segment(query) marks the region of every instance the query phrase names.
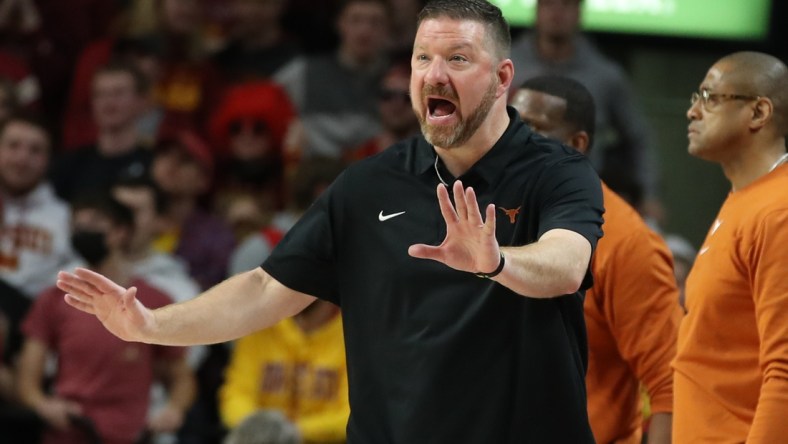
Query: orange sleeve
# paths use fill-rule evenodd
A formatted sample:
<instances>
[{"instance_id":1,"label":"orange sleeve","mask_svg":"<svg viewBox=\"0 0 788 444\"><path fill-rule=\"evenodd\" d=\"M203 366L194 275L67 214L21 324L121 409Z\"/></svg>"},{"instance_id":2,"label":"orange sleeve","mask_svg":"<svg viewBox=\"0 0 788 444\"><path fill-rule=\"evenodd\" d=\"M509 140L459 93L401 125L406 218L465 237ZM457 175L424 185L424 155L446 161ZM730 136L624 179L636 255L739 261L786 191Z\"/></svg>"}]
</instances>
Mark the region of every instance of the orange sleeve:
<instances>
[{"instance_id":1,"label":"orange sleeve","mask_svg":"<svg viewBox=\"0 0 788 444\"><path fill-rule=\"evenodd\" d=\"M760 342L759 359L763 377L761 389L754 419L747 440L749 444L783 442L788 434L788 356L788 280L785 275L788 268L788 254L785 249L788 244L788 210L782 209L766 216L756 232L749 257L756 320Z\"/></svg>"},{"instance_id":2,"label":"orange sleeve","mask_svg":"<svg viewBox=\"0 0 788 444\"><path fill-rule=\"evenodd\" d=\"M619 244L612 254L613 263L609 266L604 293L611 296L604 301L604 313L620 354L646 389L651 399L652 413L672 412L673 392L673 382L671 362L675 355L678 327L682 314L678 299L678 292L672 268L672 258L664 242L657 234L646 228L634 232Z\"/></svg>"}]
</instances>

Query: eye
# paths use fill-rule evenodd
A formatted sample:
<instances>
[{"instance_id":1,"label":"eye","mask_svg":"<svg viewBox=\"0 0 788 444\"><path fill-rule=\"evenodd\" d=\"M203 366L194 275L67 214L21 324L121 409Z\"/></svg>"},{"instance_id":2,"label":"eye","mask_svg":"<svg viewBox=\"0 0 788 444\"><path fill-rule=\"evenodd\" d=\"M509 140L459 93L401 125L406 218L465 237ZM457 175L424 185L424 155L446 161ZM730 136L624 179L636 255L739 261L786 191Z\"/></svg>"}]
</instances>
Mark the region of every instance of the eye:
<instances>
[{"instance_id":1,"label":"eye","mask_svg":"<svg viewBox=\"0 0 788 444\"><path fill-rule=\"evenodd\" d=\"M457 55L452 55L449 60L455 62L467 62L467 58L463 57L465 56Z\"/></svg>"},{"instance_id":2,"label":"eye","mask_svg":"<svg viewBox=\"0 0 788 444\"><path fill-rule=\"evenodd\" d=\"M427 61L430 59L424 54L418 54L413 58L417 61Z\"/></svg>"}]
</instances>

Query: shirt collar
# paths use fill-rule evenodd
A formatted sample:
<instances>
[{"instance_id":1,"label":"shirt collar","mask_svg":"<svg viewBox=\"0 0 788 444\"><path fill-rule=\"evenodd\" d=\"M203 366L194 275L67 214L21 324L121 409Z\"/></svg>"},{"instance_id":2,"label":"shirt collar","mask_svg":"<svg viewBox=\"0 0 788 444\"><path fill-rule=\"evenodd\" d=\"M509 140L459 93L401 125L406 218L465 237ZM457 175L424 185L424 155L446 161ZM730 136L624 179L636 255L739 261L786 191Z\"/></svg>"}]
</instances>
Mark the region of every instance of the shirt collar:
<instances>
[{"instance_id":1,"label":"shirt collar","mask_svg":"<svg viewBox=\"0 0 788 444\"><path fill-rule=\"evenodd\" d=\"M479 177L488 184L494 184L500 179L501 173L507 165L516 159L522 153L516 147L525 147L524 142L531 136L531 129L523 123L515 109L507 106L507 113L510 120L508 127L500 138L493 146L463 177ZM434 148L421 134L411 146L414 161L412 165L412 172L418 175L430 175L439 180L434 168L436 156ZM452 176L443 168L441 174L447 181ZM522 143L511 143L516 139Z\"/></svg>"}]
</instances>

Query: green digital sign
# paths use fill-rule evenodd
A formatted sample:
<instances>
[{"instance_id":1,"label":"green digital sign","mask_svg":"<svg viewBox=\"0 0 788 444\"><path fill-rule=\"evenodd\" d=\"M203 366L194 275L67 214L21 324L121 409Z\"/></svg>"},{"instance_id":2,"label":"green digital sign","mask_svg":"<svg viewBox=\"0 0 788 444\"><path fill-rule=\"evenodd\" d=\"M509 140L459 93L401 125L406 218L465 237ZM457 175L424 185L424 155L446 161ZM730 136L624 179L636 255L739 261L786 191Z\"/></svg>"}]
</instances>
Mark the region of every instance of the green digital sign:
<instances>
[{"instance_id":1,"label":"green digital sign","mask_svg":"<svg viewBox=\"0 0 788 444\"><path fill-rule=\"evenodd\" d=\"M771 0L583 0L582 17L583 29L593 31L656 35L749 40L764 39L768 34ZM511 26L526 27L533 24L537 0L490 0L500 6Z\"/></svg>"}]
</instances>

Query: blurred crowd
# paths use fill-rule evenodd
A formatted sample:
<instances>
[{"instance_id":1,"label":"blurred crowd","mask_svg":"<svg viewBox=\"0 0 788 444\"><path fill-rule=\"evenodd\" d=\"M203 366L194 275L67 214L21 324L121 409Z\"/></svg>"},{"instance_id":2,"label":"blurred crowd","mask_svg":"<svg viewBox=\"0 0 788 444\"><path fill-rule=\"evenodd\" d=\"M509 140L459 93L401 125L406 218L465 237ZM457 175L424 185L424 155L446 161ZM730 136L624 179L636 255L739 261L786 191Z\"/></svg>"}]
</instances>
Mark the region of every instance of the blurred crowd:
<instances>
[{"instance_id":1,"label":"blurred crowd","mask_svg":"<svg viewBox=\"0 0 788 444\"><path fill-rule=\"evenodd\" d=\"M342 442L349 412L340 315L336 307L322 302L268 331L237 342L189 349L122 344L93 321L62 305L62 294L53 289L58 270L84 266L132 286L153 306L189 299L234 274L257 267L307 208L347 165L378 153L396 141L418 134L421 127L409 104L410 53L421 0L68 0L0 0L0 285L0 430L14 442L216 443L287 442ZM622 69L606 58L578 31L578 15L547 11L540 28L520 34L513 44L515 66L528 65L516 82L548 72L578 77L595 96L599 129L592 159L607 182L655 224L661 219L657 166L647 125L638 110ZM680 237L671 238L680 283L694 256L693 247ZM248 439L264 428L270 442Z\"/></svg>"}]
</instances>

